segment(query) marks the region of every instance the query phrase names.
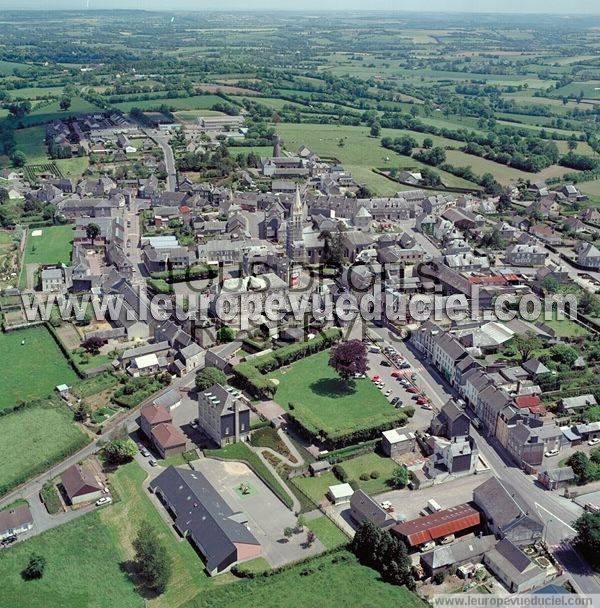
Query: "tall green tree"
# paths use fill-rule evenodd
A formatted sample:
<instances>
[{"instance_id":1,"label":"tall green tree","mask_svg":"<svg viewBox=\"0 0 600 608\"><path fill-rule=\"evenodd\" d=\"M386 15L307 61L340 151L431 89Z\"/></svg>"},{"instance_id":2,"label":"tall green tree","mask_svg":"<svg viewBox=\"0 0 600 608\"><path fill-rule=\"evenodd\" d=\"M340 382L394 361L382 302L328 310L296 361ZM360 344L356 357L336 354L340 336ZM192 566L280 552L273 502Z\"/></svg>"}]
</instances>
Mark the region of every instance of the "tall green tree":
<instances>
[{"instance_id":1,"label":"tall green tree","mask_svg":"<svg viewBox=\"0 0 600 608\"><path fill-rule=\"evenodd\" d=\"M172 574L172 565L165 546L158 536L156 529L147 521L143 521L133 542L133 546L135 550L135 561L139 574L148 588L157 594L161 594L165 591Z\"/></svg>"}]
</instances>

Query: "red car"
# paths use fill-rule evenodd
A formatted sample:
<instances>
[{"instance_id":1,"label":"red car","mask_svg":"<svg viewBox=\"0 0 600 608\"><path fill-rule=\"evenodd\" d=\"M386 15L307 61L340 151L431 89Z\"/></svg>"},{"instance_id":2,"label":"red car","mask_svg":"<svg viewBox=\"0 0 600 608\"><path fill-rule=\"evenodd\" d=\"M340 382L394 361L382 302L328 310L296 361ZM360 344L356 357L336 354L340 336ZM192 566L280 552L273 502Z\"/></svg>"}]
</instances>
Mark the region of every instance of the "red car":
<instances>
[{"instance_id":1,"label":"red car","mask_svg":"<svg viewBox=\"0 0 600 608\"><path fill-rule=\"evenodd\" d=\"M380 380L380 376L376 375L375 374L372 378L372 382L376 382Z\"/></svg>"},{"instance_id":2,"label":"red car","mask_svg":"<svg viewBox=\"0 0 600 608\"><path fill-rule=\"evenodd\" d=\"M422 397L418 397L416 401L417 401L417 404L422 405L427 403L428 402L426 398Z\"/></svg>"},{"instance_id":3,"label":"red car","mask_svg":"<svg viewBox=\"0 0 600 608\"><path fill-rule=\"evenodd\" d=\"M407 392L415 394L419 392L420 391L416 388L417 387L411 386L406 389L407 391Z\"/></svg>"},{"instance_id":4,"label":"red car","mask_svg":"<svg viewBox=\"0 0 600 608\"><path fill-rule=\"evenodd\" d=\"M401 377L402 374L398 371L393 371L391 374L392 377L396 378Z\"/></svg>"}]
</instances>

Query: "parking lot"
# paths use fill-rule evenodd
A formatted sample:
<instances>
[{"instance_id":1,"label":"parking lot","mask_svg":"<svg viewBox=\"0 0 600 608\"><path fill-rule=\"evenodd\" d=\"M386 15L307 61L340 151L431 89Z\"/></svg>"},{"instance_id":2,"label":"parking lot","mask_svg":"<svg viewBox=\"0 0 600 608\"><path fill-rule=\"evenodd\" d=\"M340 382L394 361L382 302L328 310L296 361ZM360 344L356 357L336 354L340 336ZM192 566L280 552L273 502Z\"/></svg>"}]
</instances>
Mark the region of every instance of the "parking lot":
<instances>
[{"instance_id":1,"label":"parking lot","mask_svg":"<svg viewBox=\"0 0 600 608\"><path fill-rule=\"evenodd\" d=\"M415 408L415 412L413 417L409 419L407 424L404 428L411 431L428 428L434 413L432 410L425 409L418 405L415 398L417 395L408 391L397 378L393 377L391 373L397 373L410 380L413 369L399 369L392 364L386 365L390 362L383 353L368 352L367 358L369 367L368 374L369 378L376 376L380 377L384 384L381 392L392 391L387 400L391 401L397 396L405 406L411 406Z\"/></svg>"}]
</instances>

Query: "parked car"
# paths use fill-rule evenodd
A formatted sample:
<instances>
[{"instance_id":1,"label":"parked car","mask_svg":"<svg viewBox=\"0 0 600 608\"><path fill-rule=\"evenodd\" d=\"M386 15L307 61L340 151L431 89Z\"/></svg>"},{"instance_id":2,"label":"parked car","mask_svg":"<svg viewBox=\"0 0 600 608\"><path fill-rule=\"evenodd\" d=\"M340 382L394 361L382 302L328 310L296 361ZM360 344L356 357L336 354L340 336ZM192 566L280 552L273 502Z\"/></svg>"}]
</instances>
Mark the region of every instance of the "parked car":
<instances>
[{"instance_id":1,"label":"parked car","mask_svg":"<svg viewBox=\"0 0 600 608\"><path fill-rule=\"evenodd\" d=\"M0 544L3 546L6 546L13 543L17 541L18 539L17 535L13 534L3 539Z\"/></svg>"},{"instance_id":2,"label":"parked car","mask_svg":"<svg viewBox=\"0 0 600 608\"><path fill-rule=\"evenodd\" d=\"M395 406L396 405L402 400L399 399L401 398L396 396L391 400L391 404Z\"/></svg>"},{"instance_id":3,"label":"parked car","mask_svg":"<svg viewBox=\"0 0 600 608\"><path fill-rule=\"evenodd\" d=\"M393 378L400 378L401 376L400 372L396 371L394 371L390 373Z\"/></svg>"},{"instance_id":4,"label":"parked car","mask_svg":"<svg viewBox=\"0 0 600 608\"><path fill-rule=\"evenodd\" d=\"M392 391L393 390L389 389L385 391L385 395L389 397L392 393Z\"/></svg>"},{"instance_id":5,"label":"parked car","mask_svg":"<svg viewBox=\"0 0 600 608\"><path fill-rule=\"evenodd\" d=\"M418 397L417 400L416 400L419 405L423 405L427 403L428 403L427 399L423 397Z\"/></svg>"},{"instance_id":6,"label":"parked car","mask_svg":"<svg viewBox=\"0 0 600 608\"><path fill-rule=\"evenodd\" d=\"M553 457L559 454L559 449L556 449L556 448L546 452L545 455L547 457Z\"/></svg>"},{"instance_id":7,"label":"parked car","mask_svg":"<svg viewBox=\"0 0 600 608\"><path fill-rule=\"evenodd\" d=\"M418 551L422 552L426 552L431 550L435 548L436 544L434 541L430 541L420 546ZM428 514L427 511L426 514Z\"/></svg>"},{"instance_id":8,"label":"parked car","mask_svg":"<svg viewBox=\"0 0 600 608\"><path fill-rule=\"evenodd\" d=\"M142 448L140 451L140 452L144 457L148 457L150 456L150 452L145 448Z\"/></svg>"},{"instance_id":9,"label":"parked car","mask_svg":"<svg viewBox=\"0 0 600 608\"><path fill-rule=\"evenodd\" d=\"M104 496L106 497L102 497L96 501L95 505L98 506L106 505L112 503L112 498L109 496Z\"/></svg>"},{"instance_id":10,"label":"parked car","mask_svg":"<svg viewBox=\"0 0 600 608\"><path fill-rule=\"evenodd\" d=\"M593 446L599 443L600 443L600 438L596 437L597 438L590 439L588 442L588 444L589 446Z\"/></svg>"},{"instance_id":11,"label":"parked car","mask_svg":"<svg viewBox=\"0 0 600 608\"><path fill-rule=\"evenodd\" d=\"M380 376L378 375L374 375L371 380L375 383L379 381L380 380Z\"/></svg>"},{"instance_id":12,"label":"parked car","mask_svg":"<svg viewBox=\"0 0 600 608\"><path fill-rule=\"evenodd\" d=\"M157 462L155 459L151 458L149 461L150 466L154 467L157 466L158 463Z\"/></svg>"},{"instance_id":13,"label":"parked car","mask_svg":"<svg viewBox=\"0 0 600 608\"><path fill-rule=\"evenodd\" d=\"M420 390L416 387L414 386L410 386L407 388L407 392L414 394L417 394L419 391Z\"/></svg>"},{"instance_id":14,"label":"parked car","mask_svg":"<svg viewBox=\"0 0 600 608\"><path fill-rule=\"evenodd\" d=\"M390 362L384 359L380 361L380 365L384 367L389 367L391 366Z\"/></svg>"}]
</instances>

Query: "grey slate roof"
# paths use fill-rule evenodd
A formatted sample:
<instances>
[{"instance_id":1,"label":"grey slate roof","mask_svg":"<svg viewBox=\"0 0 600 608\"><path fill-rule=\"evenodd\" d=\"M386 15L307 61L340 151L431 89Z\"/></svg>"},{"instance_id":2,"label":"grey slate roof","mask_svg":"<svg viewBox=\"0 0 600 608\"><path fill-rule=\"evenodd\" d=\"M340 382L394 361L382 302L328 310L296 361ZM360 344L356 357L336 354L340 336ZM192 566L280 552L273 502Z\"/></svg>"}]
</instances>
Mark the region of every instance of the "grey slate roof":
<instances>
[{"instance_id":1,"label":"grey slate roof","mask_svg":"<svg viewBox=\"0 0 600 608\"><path fill-rule=\"evenodd\" d=\"M424 554L421 558L421 561L428 565L431 570L450 566L472 560L477 561L485 553L492 549L498 541L494 535L487 535L482 537L474 537L456 542L450 545L440 546L433 550Z\"/></svg>"},{"instance_id":2,"label":"grey slate roof","mask_svg":"<svg viewBox=\"0 0 600 608\"><path fill-rule=\"evenodd\" d=\"M149 484L152 489L160 488L161 492L166 496L175 513L175 525L182 534L191 535L205 557L208 571L212 571L231 556L236 551L235 543L259 545L259 542L245 525L239 521L242 517L231 509L205 476L198 472L170 466Z\"/></svg>"}]
</instances>

